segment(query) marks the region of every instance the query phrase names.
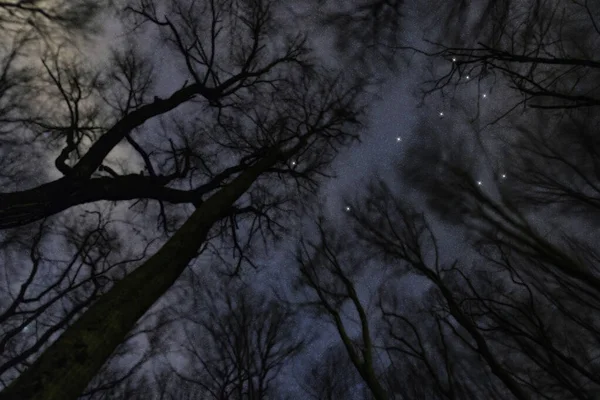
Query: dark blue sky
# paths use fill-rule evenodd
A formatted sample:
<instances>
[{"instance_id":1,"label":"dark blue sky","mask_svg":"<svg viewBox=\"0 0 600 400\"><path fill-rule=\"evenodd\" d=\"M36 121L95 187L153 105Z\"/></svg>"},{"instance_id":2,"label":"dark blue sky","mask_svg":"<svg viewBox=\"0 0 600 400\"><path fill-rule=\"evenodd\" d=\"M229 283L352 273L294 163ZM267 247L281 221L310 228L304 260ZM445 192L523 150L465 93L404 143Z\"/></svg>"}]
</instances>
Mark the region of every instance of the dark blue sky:
<instances>
[{"instance_id":1,"label":"dark blue sky","mask_svg":"<svg viewBox=\"0 0 600 400\"><path fill-rule=\"evenodd\" d=\"M439 92L428 97L422 102L419 94L425 80L431 79L428 67L433 60L406 50L398 52L398 68L391 73L383 63L371 63L372 70L385 80L384 85L374 88L378 98L370 102L367 124L361 138L362 142L342 151L332 167L338 177L325 183L320 192L320 198L314 208L336 222L340 232L348 230L345 221L352 209L346 211L344 199L352 200L364 190L365 184L377 177L387 180L399 195L414 199L419 206L426 204L411 189L398 179L397 175L403 168L411 166L418 160L418 148L435 135L448 136L450 145L458 144L462 134L466 138L478 134L488 139L502 134L502 124L486 126L515 102L511 93L498 87L490 80L471 80L466 76L461 77L458 88L447 91L443 97ZM257 260L262 269L257 272L249 268L242 273L242 278L264 291L276 285L281 294L293 301L299 300L289 288L297 267L293 259L293 252L298 237L293 235L276 248ZM421 1L406 1L406 22L401 31L402 44L423 48L430 46L423 40L439 38L440 17L422 13L427 10ZM157 50L157 37L148 36L133 46L155 60L157 81L156 96L163 96L179 88L185 79L173 62L172 57ZM321 337L287 372L287 381L291 382L299 369L320 358L324 349L338 339L331 325L321 321L317 322L304 319L306 331L298 331L299 336L311 331L320 333ZM501 168L505 160L489 162L483 149L472 146L464 154L464 158L474 158L479 166L477 178L483 191L493 187L495 178L510 179ZM451 259L465 255L464 242L461 231L431 219L437 233L443 257ZM366 304L381 282L382 265L365 265L364 279L358 284L361 295ZM99 40L97 48L89 48L88 62L102 62L107 47L122 39L117 26L110 24L107 35L109 39ZM312 33L324 62L339 63L341 58L332 57L330 32L314 29ZM121 144L112 154L114 166L122 163L136 170L142 166L139 159L127 144ZM462 7L466 17L464 31L455 32L457 37L469 42L477 39L466 37L466 32L472 32L467 22L479 16L479 7L486 2L473 1L471 7ZM395 288L408 296L420 293L424 288L422 279L409 277ZM146 125L145 139L148 143L165 141L157 121L151 121ZM211 261L200 256L193 267L205 272L211 266ZM437 60L435 65L440 73L452 67L451 60ZM288 26L291 32L304 26L305 20L295 18ZM194 106L182 106L169 115L189 113ZM181 216L188 215L193 206L177 206ZM144 242L134 238L126 243L130 250ZM166 295L155 308L169 303L170 297ZM296 226L293 233L300 236L304 231L302 226ZM114 215L127 212L127 206L121 206ZM409 11L411 7L419 7L421 14ZM485 149L493 154L496 150L493 144ZM57 171L52 171L49 177L57 177ZM152 218L145 214L135 218ZM205 280L210 286L212 276ZM461 6L470 3L462 0ZM175 287L173 293L181 288Z\"/></svg>"}]
</instances>

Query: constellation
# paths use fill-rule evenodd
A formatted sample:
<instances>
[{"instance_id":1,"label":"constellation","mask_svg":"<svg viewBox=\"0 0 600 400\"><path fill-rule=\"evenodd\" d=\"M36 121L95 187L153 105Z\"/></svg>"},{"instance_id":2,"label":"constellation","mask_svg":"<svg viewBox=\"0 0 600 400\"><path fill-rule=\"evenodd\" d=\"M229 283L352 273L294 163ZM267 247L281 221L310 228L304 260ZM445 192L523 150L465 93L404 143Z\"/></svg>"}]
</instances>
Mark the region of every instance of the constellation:
<instances>
[{"instance_id":1,"label":"constellation","mask_svg":"<svg viewBox=\"0 0 600 400\"><path fill-rule=\"evenodd\" d=\"M476 180L475 183L478 187L485 187L483 180ZM438 111L437 113L439 118L443 118L446 117L446 113L443 111ZM499 176L503 180L507 178L506 173L502 173L495 176ZM488 99L488 93L481 93L481 99ZM398 143L402 143L402 137L398 136L394 139ZM464 80L470 81L472 77L468 74L464 76ZM348 212L352 211L350 206L344 206L344 211ZM451 62L456 64L457 58L452 56ZM292 162L292 165L296 165L296 162Z\"/></svg>"}]
</instances>

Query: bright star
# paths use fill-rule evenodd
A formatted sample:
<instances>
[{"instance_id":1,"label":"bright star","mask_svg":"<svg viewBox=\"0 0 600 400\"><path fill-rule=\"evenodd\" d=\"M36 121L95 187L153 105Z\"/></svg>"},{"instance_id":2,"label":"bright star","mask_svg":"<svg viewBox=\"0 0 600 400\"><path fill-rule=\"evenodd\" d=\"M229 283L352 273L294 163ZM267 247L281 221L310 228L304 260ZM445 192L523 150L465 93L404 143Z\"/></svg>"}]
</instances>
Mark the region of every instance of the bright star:
<instances>
[{"instance_id":1,"label":"bright star","mask_svg":"<svg viewBox=\"0 0 600 400\"><path fill-rule=\"evenodd\" d=\"M470 78L469 74L468 76L467 74L466 79L469 80Z\"/></svg>"},{"instance_id":2,"label":"bright star","mask_svg":"<svg viewBox=\"0 0 600 400\"><path fill-rule=\"evenodd\" d=\"M482 185L482 181L477 181L477 183L480 187Z\"/></svg>"},{"instance_id":3,"label":"bright star","mask_svg":"<svg viewBox=\"0 0 600 400\"><path fill-rule=\"evenodd\" d=\"M346 211L350 211L350 207L348 206L346 206L345 209Z\"/></svg>"},{"instance_id":4,"label":"bright star","mask_svg":"<svg viewBox=\"0 0 600 400\"><path fill-rule=\"evenodd\" d=\"M399 137L397 137L396 140L397 142L401 142L403 140Z\"/></svg>"},{"instance_id":5,"label":"bright star","mask_svg":"<svg viewBox=\"0 0 600 400\"><path fill-rule=\"evenodd\" d=\"M453 62L456 62L456 58L454 56L452 59Z\"/></svg>"},{"instance_id":6,"label":"bright star","mask_svg":"<svg viewBox=\"0 0 600 400\"><path fill-rule=\"evenodd\" d=\"M291 164L293 165L296 165L296 162L294 161L293 160Z\"/></svg>"},{"instance_id":7,"label":"bright star","mask_svg":"<svg viewBox=\"0 0 600 400\"><path fill-rule=\"evenodd\" d=\"M501 176L502 178L506 178L506 174L502 174Z\"/></svg>"},{"instance_id":8,"label":"bright star","mask_svg":"<svg viewBox=\"0 0 600 400\"><path fill-rule=\"evenodd\" d=\"M440 117L443 117L445 115L443 114L445 113L441 112L439 113Z\"/></svg>"},{"instance_id":9,"label":"bright star","mask_svg":"<svg viewBox=\"0 0 600 400\"><path fill-rule=\"evenodd\" d=\"M487 94L483 94L483 96L481 97L486 98L487 96Z\"/></svg>"}]
</instances>

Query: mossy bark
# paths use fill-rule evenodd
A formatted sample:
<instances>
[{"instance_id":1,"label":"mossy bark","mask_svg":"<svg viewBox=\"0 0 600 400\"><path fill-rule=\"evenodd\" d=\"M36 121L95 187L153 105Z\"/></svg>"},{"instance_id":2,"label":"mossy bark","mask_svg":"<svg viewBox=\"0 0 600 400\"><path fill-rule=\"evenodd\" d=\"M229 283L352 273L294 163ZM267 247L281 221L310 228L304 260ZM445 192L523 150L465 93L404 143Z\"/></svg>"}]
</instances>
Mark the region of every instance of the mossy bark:
<instances>
[{"instance_id":1,"label":"mossy bark","mask_svg":"<svg viewBox=\"0 0 600 400\"><path fill-rule=\"evenodd\" d=\"M228 185L201 204L184 224L161 249L133 272L120 281L96 302L70 327L23 373L7 388L0 393L0 400L74 400L81 394L112 353L144 314L172 285L190 262L195 258L211 227L228 213L231 206L247 190L263 171L273 165L278 158L276 154L271 154L243 172Z\"/></svg>"}]
</instances>

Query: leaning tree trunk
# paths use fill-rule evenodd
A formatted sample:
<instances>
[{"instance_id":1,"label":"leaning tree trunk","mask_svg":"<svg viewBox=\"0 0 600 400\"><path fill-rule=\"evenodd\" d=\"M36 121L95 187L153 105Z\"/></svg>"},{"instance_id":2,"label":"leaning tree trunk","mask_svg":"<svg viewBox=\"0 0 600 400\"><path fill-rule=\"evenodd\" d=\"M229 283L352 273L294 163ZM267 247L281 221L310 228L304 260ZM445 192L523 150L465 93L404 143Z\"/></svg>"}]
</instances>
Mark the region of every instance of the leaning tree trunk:
<instances>
[{"instance_id":1,"label":"leaning tree trunk","mask_svg":"<svg viewBox=\"0 0 600 400\"><path fill-rule=\"evenodd\" d=\"M43 353L34 363L0 394L0 400L76 400L113 352L124 340L127 334L144 314L172 285L190 262L195 258L211 227L220 219L226 216L234 202L247 191L256 179L279 159L289 157L306 141L302 140L295 148L284 153L277 151L271 153L243 172L229 184L201 204L184 224L166 243L161 249L133 272L120 281L96 302Z\"/></svg>"}]
</instances>

